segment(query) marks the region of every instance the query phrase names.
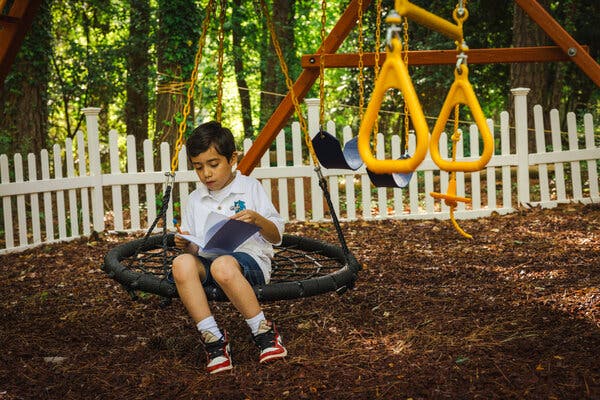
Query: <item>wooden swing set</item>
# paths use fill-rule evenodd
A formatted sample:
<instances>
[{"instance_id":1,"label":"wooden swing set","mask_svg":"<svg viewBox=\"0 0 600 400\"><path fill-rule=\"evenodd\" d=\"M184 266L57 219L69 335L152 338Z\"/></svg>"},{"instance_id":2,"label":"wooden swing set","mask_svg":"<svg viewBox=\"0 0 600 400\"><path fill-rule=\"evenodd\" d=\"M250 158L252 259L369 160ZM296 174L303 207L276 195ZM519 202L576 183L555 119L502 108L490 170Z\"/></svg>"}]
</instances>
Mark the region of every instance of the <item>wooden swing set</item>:
<instances>
[{"instance_id":1,"label":"wooden swing set","mask_svg":"<svg viewBox=\"0 0 600 400\"><path fill-rule=\"evenodd\" d=\"M469 49L469 64L495 63L547 62L572 61L598 86L600 86L600 66L589 54L585 47L580 44L535 0L515 0L518 5L537 23L558 46L507 48ZM316 53L303 56L301 62L303 70L294 83L293 92L299 102L304 98L319 76L319 67L323 56L324 68L356 68L359 64L359 55L355 53L347 54L335 54L338 49L355 26L359 12L364 12L373 0L352 0L336 24L327 36ZM239 164L238 169L245 174L250 174L257 165L279 132L284 127L294 111L292 93L288 92L265 125L249 150ZM395 8L400 14L404 13L416 22L435 29L455 39L459 29L445 20L415 6L407 0L396 0ZM408 52L409 65L456 64L456 52L452 50L423 50ZM375 53L365 53L360 57L365 66L375 66ZM381 54L381 61L385 62L385 54Z\"/></svg>"}]
</instances>

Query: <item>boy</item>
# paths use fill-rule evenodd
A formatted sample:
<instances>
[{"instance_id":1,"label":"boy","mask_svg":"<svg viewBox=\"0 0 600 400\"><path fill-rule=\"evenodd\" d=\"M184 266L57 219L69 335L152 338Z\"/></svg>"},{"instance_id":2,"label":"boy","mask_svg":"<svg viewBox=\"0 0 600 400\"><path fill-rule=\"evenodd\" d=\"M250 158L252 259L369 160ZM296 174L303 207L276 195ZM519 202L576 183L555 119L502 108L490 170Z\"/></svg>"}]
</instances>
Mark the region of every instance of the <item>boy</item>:
<instances>
[{"instance_id":1,"label":"boy","mask_svg":"<svg viewBox=\"0 0 600 400\"><path fill-rule=\"evenodd\" d=\"M207 370L211 374L229 370L233 367L227 334L220 330L211 312L203 285L218 285L247 322L252 332L256 344L260 350L259 362L265 362L285 357L288 353L274 324L266 319L253 290L252 286L269 282L274 244L281 244L284 222L258 181L233 170L237 160L234 138L230 130L215 122L208 122L197 127L186 142L187 153L201 183L190 195L182 220L182 230L203 240L207 215L212 211L226 215L231 218L257 225L261 229L241 245L231 254L219 256L211 260L198 256L198 246L181 238L175 237L176 246L187 251L173 259L172 273L180 298L200 333L208 357Z\"/></svg>"}]
</instances>

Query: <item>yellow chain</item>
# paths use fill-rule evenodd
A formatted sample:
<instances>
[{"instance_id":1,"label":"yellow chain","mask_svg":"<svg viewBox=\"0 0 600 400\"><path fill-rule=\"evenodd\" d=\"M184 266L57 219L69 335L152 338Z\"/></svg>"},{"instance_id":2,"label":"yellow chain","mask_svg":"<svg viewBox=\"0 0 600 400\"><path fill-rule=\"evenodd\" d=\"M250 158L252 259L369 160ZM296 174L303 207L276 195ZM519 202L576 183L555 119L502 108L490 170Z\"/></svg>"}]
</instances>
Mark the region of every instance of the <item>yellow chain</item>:
<instances>
[{"instance_id":1,"label":"yellow chain","mask_svg":"<svg viewBox=\"0 0 600 400\"><path fill-rule=\"evenodd\" d=\"M320 56L319 77L319 100L320 98L319 119L320 129L324 131L325 117L325 100L324 75L325 71L324 50L323 46L321 46ZM326 26L326 12L327 4L325 0L323 0L321 4L321 23L320 32L321 44L323 44L325 40L326 34L325 30Z\"/></svg>"},{"instance_id":2,"label":"yellow chain","mask_svg":"<svg viewBox=\"0 0 600 400\"><path fill-rule=\"evenodd\" d=\"M224 76L223 69L224 38L224 25L226 14L226 0L220 0L220 11L219 20L218 39L219 43L218 54L218 60L217 67L218 65L217 76L217 95L216 118L217 122L221 123L222 117L222 109L223 87L223 80Z\"/></svg>"},{"instance_id":3,"label":"yellow chain","mask_svg":"<svg viewBox=\"0 0 600 400\"><path fill-rule=\"evenodd\" d=\"M375 54L374 77L374 81L377 82L380 70L380 56L381 34L381 23L382 1L378 0L376 4L376 21L375 44ZM379 119L377 118L374 125L374 135L376 138L379 131Z\"/></svg>"},{"instance_id":4,"label":"yellow chain","mask_svg":"<svg viewBox=\"0 0 600 400\"><path fill-rule=\"evenodd\" d=\"M180 150L183 145L183 141L187 126L187 119L189 115L192 100L194 93L195 83L197 79L199 65L201 61L204 46L210 20L214 6L214 0L210 0L206 9L206 14L202 26L202 32L198 44L198 49L195 56L194 62L194 66L191 77L189 86L187 92L186 104L184 106L182 114L182 119L178 128L179 135L175 145L174 153L171 162L171 175L174 174L178 167L179 160L178 158Z\"/></svg>"},{"instance_id":5,"label":"yellow chain","mask_svg":"<svg viewBox=\"0 0 600 400\"><path fill-rule=\"evenodd\" d=\"M407 68L408 68L409 39L408 30L408 18L404 16L403 21L403 52L404 52L403 56L403 60ZM408 105L406 101L404 101L404 117L405 139L405 150L404 148L405 153L408 153L409 131L409 110Z\"/></svg>"},{"instance_id":6,"label":"yellow chain","mask_svg":"<svg viewBox=\"0 0 600 400\"><path fill-rule=\"evenodd\" d=\"M358 46L359 60L358 64L359 74L359 119L361 122L363 118L364 108L364 74L363 70L364 66L363 55L364 50L363 47L363 10L362 12L363 5L363 0L358 0Z\"/></svg>"},{"instance_id":7,"label":"yellow chain","mask_svg":"<svg viewBox=\"0 0 600 400\"><path fill-rule=\"evenodd\" d=\"M288 89L301 129L304 134L306 144L312 159L315 166L319 166L319 162L313 147L308 130L307 123L302 113L302 111L293 87L293 83L289 75L289 70L285 61L274 27L268 8L264 0L260 0L260 5L264 14L273 45L279 60L280 66L285 77L286 85Z\"/></svg>"}]
</instances>

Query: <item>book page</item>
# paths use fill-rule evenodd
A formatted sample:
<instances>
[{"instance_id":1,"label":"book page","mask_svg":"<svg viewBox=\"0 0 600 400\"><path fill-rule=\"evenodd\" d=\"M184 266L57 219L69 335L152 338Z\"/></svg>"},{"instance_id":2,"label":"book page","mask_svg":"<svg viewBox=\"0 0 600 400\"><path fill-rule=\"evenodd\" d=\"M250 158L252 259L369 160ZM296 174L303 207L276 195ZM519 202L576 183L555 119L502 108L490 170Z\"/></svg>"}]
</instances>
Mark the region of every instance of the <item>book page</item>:
<instances>
[{"instance_id":1,"label":"book page","mask_svg":"<svg viewBox=\"0 0 600 400\"><path fill-rule=\"evenodd\" d=\"M258 231L261 229L256 225L237 220L234 220L222 214L211 212L207 218L206 223L207 228L205 237L207 241L205 245L197 236L182 234L176 234L176 235L193 243L199 246L199 250L198 254L204 257L213 258L219 255L231 253Z\"/></svg>"}]
</instances>

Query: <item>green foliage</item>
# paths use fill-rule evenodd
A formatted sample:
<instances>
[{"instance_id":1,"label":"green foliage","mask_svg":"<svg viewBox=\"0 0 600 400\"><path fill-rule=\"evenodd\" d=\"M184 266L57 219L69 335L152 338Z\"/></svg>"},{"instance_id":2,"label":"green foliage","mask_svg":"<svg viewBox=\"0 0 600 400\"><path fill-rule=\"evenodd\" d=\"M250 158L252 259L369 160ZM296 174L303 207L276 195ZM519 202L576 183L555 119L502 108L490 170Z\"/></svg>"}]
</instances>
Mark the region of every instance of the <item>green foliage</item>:
<instances>
[{"instance_id":1,"label":"green foliage","mask_svg":"<svg viewBox=\"0 0 600 400\"><path fill-rule=\"evenodd\" d=\"M147 87L152 119L156 112L156 85L166 82L189 80L206 7L207 0L151 0L151 29L148 37L129 37L129 11L133 0L65 0L52 2L51 31L39 31L40 35L52 33L53 47L24 46L19 57L29 58L36 69L51 68L48 95L50 141L61 141L82 127L81 107L100 106L105 108L107 126L125 133L127 51L151 40L152 80ZM279 100L286 90L282 85L278 93L261 93L267 79L276 76L281 80L282 73L278 64L272 62L274 53L264 22L254 1L228 2L225 36L223 123L231 127L240 140L242 131L240 103L234 67L234 52L242 60L244 68L237 77L245 80L250 93L254 131L258 133L261 96ZM495 1L472 0L467 3L470 15L464 25L465 39L470 48L511 47L514 1L505 0ZM293 29L293 43L282 43L293 81L301 74L300 57L304 54L315 53L320 45L321 4L310 0L295 0L292 20L286 28ZM339 126L350 125L356 130L360 124L358 68L326 70L326 117L334 120ZM592 16L600 14L600 1L561 0L551 1L549 11L579 42L590 46L590 52L597 60L600 56L600 28ZM508 65L478 65L470 65L470 78L486 116L497 118L500 111L509 108L510 73ZM190 128L204 120L213 119L216 106L217 36L218 16L211 19L194 100L195 121L190 121ZM600 113L600 91L573 63L553 65L555 75L564 79L560 96L565 109L576 111L579 115L585 111ZM431 127L453 80L453 66L412 66L410 73ZM409 45L412 50L455 49L454 41L411 21ZM390 91L382 104L381 131L388 133L401 131L403 124L403 97ZM374 2L364 14L364 50L375 51L376 16ZM418 5L450 21L456 3L440 0L412 0ZM326 34L332 30L348 4L347 0L328 0L327 6ZM355 28L340 48L339 53L358 52L358 34ZM36 75L11 74L4 83L8 90L19 90L15 82L39 79ZM364 68L365 108L374 85L373 68ZM13 134L1 128L0 149L8 149ZM382 5L382 20L393 7L394 0L383 0ZM232 36L234 28L240 32L241 42L234 47ZM307 97L319 97L318 84L308 91ZM385 40L387 25L381 22L381 41ZM2 105L7 114L14 104ZM47 64L41 54L52 58ZM261 75L261 69L269 74Z\"/></svg>"}]
</instances>

